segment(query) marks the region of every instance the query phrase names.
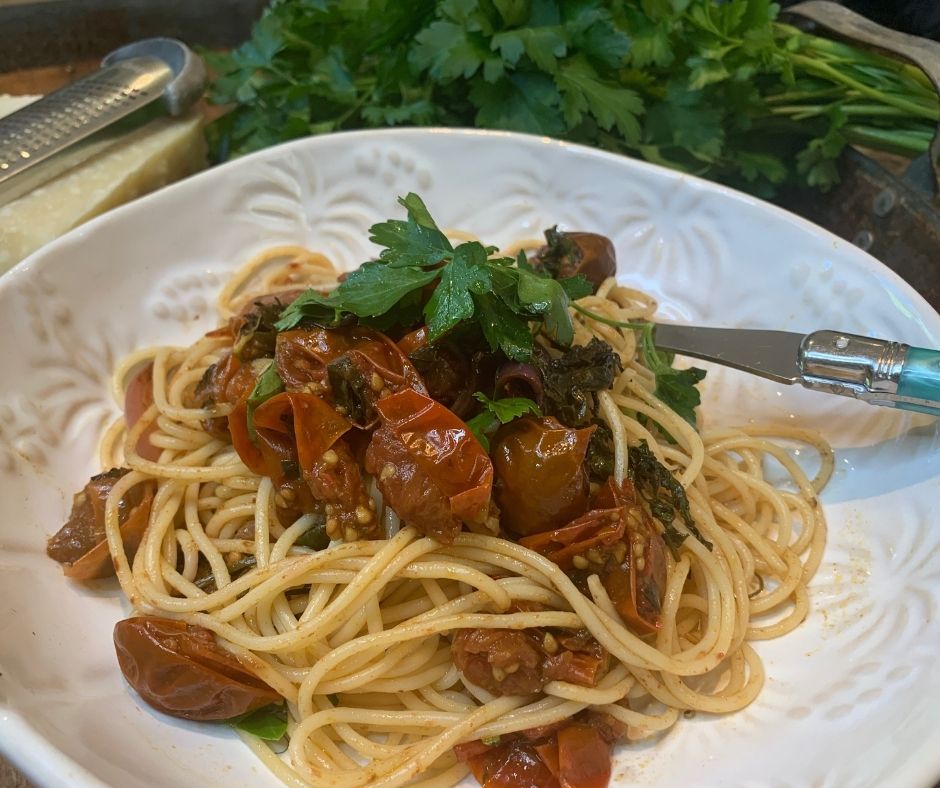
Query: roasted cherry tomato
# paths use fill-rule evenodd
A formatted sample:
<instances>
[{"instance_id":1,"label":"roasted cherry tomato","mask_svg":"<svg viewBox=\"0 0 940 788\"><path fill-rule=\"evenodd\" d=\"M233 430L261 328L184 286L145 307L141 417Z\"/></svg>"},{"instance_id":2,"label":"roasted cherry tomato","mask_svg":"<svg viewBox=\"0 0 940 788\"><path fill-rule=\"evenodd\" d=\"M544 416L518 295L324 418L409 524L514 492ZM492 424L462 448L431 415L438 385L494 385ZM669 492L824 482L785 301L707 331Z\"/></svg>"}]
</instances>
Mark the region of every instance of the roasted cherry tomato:
<instances>
[{"instance_id":1,"label":"roasted cherry tomato","mask_svg":"<svg viewBox=\"0 0 940 788\"><path fill-rule=\"evenodd\" d=\"M207 408L217 405L234 405L244 400L251 392L256 382L257 373L252 364L243 364L233 353L229 353L208 368L194 391L194 403L196 407ZM225 417L204 419L203 426L208 433L224 440L229 437L229 423Z\"/></svg>"},{"instance_id":2,"label":"roasted cherry tomato","mask_svg":"<svg viewBox=\"0 0 940 788\"><path fill-rule=\"evenodd\" d=\"M467 764L483 788L540 788L544 786L562 788L604 788L610 780L612 744L625 733L625 727L608 715L583 711L572 720L522 731L499 737L496 742L473 741L457 745L454 749L456 757Z\"/></svg>"},{"instance_id":3,"label":"roasted cherry tomato","mask_svg":"<svg viewBox=\"0 0 940 788\"><path fill-rule=\"evenodd\" d=\"M523 739L517 739L506 745L493 747L482 753L464 759L479 784L484 788L560 788L560 784L540 757L533 745Z\"/></svg>"},{"instance_id":4,"label":"roasted cherry tomato","mask_svg":"<svg viewBox=\"0 0 940 788\"><path fill-rule=\"evenodd\" d=\"M263 420L265 414L264 407L269 403L264 403L255 411L256 443L252 439L247 428L247 405L245 400L240 401L228 416L228 427L234 447L240 458L252 472L270 478L277 485L285 475L286 469L295 466L299 469L299 462L293 435L293 415L286 397L288 421L273 429L269 426L257 428L258 413L261 412Z\"/></svg>"},{"instance_id":5,"label":"roasted cherry tomato","mask_svg":"<svg viewBox=\"0 0 940 788\"><path fill-rule=\"evenodd\" d=\"M480 444L463 421L436 401L412 389L406 389L380 400L377 405L383 423L373 436L366 453L365 463L367 471L376 477L385 500L404 521L444 543L451 543L461 528L461 521L481 522L488 513L494 468Z\"/></svg>"},{"instance_id":6,"label":"roasted cherry tomato","mask_svg":"<svg viewBox=\"0 0 940 788\"><path fill-rule=\"evenodd\" d=\"M171 716L200 721L225 720L247 713L280 700L279 694L239 662L235 656L221 648L210 630L180 621L143 615L117 622L114 631L114 643L120 667L127 681L150 706Z\"/></svg>"},{"instance_id":7,"label":"roasted cherry tomato","mask_svg":"<svg viewBox=\"0 0 940 788\"><path fill-rule=\"evenodd\" d=\"M460 628L454 635L451 647L452 661L467 680L496 695L522 695L541 691L548 682L558 680L594 688L608 669L608 653L587 630L548 629L536 627L520 630ZM535 602L515 601L508 612L535 612L548 609Z\"/></svg>"},{"instance_id":8,"label":"roasted cherry tomato","mask_svg":"<svg viewBox=\"0 0 940 788\"><path fill-rule=\"evenodd\" d=\"M591 510L563 528L522 538L520 544L547 556L567 572L585 571L598 574L618 611L625 620L643 632L654 631L661 627L661 610L666 580L666 558L664 541L639 501L631 483L625 480L619 487L610 478L596 496Z\"/></svg>"},{"instance_id":9,"label":"roasted cherry tomato","mask_svg":"<svg viewBox=\"0 0 940 788\"><path fill-rule=\"evenodd\" d=\"M275 325L284 309L305 291L301 288L264 295L255 298L243 307L239 313L230 320L228 327L234 338L233 352L242 362L274 356L277 333Z\"/></svg>"},{"instance_id":10,"label":"roasted cherry tomato","mask_svg":"<svg viewBox=\"0 0 940 788\"><path fill-rule=\"evenodd\" d=\"M365 487L357 462L345 437L352 427L351 423L320 397L309 393L293 391L280 393L263 403L253 412L257 443L252 442L247 430L246 407L242 402L230 415L229 420L234 446L242 459L253 472L268 476L279 488L290 483L286 469L295 465L306 481L313 498L327 505L327 531L331 538L352 541L361 537L377 537L380 524L374 510L374 504Z\"/></svg>"},{"instance_id":11,"label":"roasted cherry tomato","mask_svg":"<svg viewBox=\"0 0 940 788\"><path fill-rule=\"evenodd\" d=\"M616 257L612 242L603 235L587 232L560 232L553 229L546 233L548 244L538 250L533 260L534 266L538 269L544 269L557 278L564 278L582 275L592 284L595 292L606 279L616 275Z\"/></svg>"},{"instance_id":12,"label":"roasted cherry tomato","mask_svg":"<svg viewBox=\"0 0 940 788\"><path fill-rule=\"evenodd\" d=\"M81 492L75 494L69 519L47 543L47 554L62 565L66 576L79 580L96 579L115 575L105 535L105 508L107 499L115 483L129 471L117 468L93 477ZM141 484L134 487L119 501L118 508L120 530L125 550L132 559L147 528L153 495L153 484Z\"/></svg>"},{"instance_id":13,"label":"roasted cherry tomato","mask_svg":"<svg viewBox=\"0 0 940 788\"><path fill-rule=\"evenodd\" d=\"M553 418L522 418L509 423L497 433L491 450L495 474L494 497L501 513L501 524L516 534L528 535L557 529L584 513L588 507L590 493L588 472L584 461L594 427L576 430L565 427Z\"/></svg>"},{"instance_id":14,"label":"roasted cherry tomato","mask_svg":"<svg viewBox=\"0 0 940 788\"><path fill-rule=\"evenodd\" d=\"M598 729L593 726L582 724L574 724L562 728L557 734L558 768L557 776L562 788L605 788L608 784L611 774L611 746L603 737Z\"/></svg>"},{"instance_id":15,"label":"roasted cherry tomato","mask_svg":"<svg viewBox=\"0 0 940 788\"><path fill-rule=\"evenodd\" d=\"M409 387L426 394L425 385L414 366L396 344L382 333L364 326L349 326L331 329L296 330L278 334L275 358L278 372L288 391L311 391L325 396L330 402L343 408L354 425L369 430L379 421L375 403L383 396Z\"/></svg>"},{"instance_id":16,"label":"roasted cherry tomato","mask_svg":"<svg viewBox=\"0 0 940 788\"><path fill-rule=\"evenodd\" d=\"M153 364L149 363L138 372L129 382L125 394L125 404L124 409L125 419L128 429L132 428L153 403ZM155 421L143 431L136 446L137 453L146 460L155 461L160 458L161 450L150 442L149 437L156 429Z\"/></svg>"}]
</instances>

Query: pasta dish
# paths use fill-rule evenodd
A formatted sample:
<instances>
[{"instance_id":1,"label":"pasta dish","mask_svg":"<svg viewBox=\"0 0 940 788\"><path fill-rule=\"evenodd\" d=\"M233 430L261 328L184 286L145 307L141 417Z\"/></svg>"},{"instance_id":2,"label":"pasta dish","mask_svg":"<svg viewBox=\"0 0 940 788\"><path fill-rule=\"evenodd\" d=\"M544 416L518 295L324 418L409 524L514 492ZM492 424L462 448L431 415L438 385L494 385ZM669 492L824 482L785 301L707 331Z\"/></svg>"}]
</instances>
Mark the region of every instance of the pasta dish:
<instances>
[{"instance_id":1,"label":"pasta dish","mask_svg":"<svg viewBox=\"0 0 940 788\"><path fill-rule=\"evenodd\" d=\"M734 712L757 698L766 677L753 642L784 635L804 621L809 609L807 585L821 561L826 527L817 496L832 471L832 452L820 435L788 425L698 429L700 369L679 369L654 345L654 299L618 282L613 244L600 234L546 230L545 241L499 250L463 233L441 231L419 197L401 198L408 217L375 224L369 232L382 253L343 275L321 254L290 246L269 250L240 269L219 295L220 326L187 347L150 347L130 355L114 370L114 389L124 413L102 437L99 473L75 496L69 520L48 543L48 553L76 581L115 575L133 612L113 630L117 661L131 688L152 708L177 718L230 724L283 783L301 786L452 786L471 773L482 786L595 788L609 783L614 747L661 735L689 714ZM811 476L792 457L793 442L819 454L818 472Z\"/></svg>"}]
</instances>

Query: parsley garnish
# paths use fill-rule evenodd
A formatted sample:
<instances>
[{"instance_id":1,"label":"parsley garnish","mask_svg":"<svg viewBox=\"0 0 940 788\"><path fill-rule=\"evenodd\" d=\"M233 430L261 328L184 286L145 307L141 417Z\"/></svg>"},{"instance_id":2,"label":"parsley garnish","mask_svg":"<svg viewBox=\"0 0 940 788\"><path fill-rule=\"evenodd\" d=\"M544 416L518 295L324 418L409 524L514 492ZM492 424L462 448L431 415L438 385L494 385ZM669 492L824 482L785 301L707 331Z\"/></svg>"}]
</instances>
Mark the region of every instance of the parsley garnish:
<instances>
[{"instance_id":1,"label":"parsley garnish","mask_svg":"<svg viewBox=\"0 0 940 788\"><path fill-rule=\"evenodd\" d=\"M618 321L599 314L575 304L574 309L592 319L615 327L632 329L640 332L640 350L644 365L655 375L656 387L653 394L695 428L696 424L695 408L702 402L696 385L706 377L706 371L695 367L684 369L678 369L672 366L674 354L659 350L655 345L654 336L655 324L647 322L630 322Z\"/></svg>"},{"instance_id":2,"label":"parsley garnish","mask_svg":"<svg viewBox=\"0 0 940 788\"><path fill-rule=\"evenodd\" d=\"M654 324L649 323L641 331L641 351L645 365L655 375L656 385L654 395L667 405L691 425L696 426L695 408L702 402L696 385L706 377L706 371L692 366L686 369L677 369L672 366L674 355L660 350L655 346L653 336Z\"/></svg>"},{"instance_id":3,"label":"parsley garnish","mask_svg":"<svg viewBox=\"0 0 940 788\"><path fill-rule=\"evenodd\" d=\"M481 392L475 392L474 397L485 406L483 411L476 416L467 421L467 425L484 448L488 453L490 448L489 437L501 425L527 414L538 416L542 415L536 403L527 398L521 397L502 398L497 400L491 400Z\"/></svg>"},{"instance_id":4,"label":"parsley garnish","mask_svg":"<svg viewBox=\"0 0 940 788\"><path fill-rule=\"evenodd\" d=\"M257 435L254 424L254 411L267 400L284 391L284 385L277 371L276 364L272 361L257 379L256 383L247 400L246 406L247 422L247 430L251 441L257 445Z\"/></svg>"},{"instance_id":5,"label":"parsley garnish","mask_svg":"<svg viewBox=\"0 0 940 788\"><path fill-rule=\"evenodd\" d=\"M270 741L279 741L287 732L287 713L286 706L282 703L270 705L249 713L227 720L228 725L262 739Z\"/></svg>"},{"instance_id":6,"label":"parsley garnish","mask_svg":"<svg viewBox=\"0 0 940 788\"><path fill-rule=\"evenodd\" d=\"M558 280L534 272L528 265L520 267L513 258L493 256L497 250L472 240L454 247L439 229L419 196L412 193L398 200L407 210L407 220L390 220L371 226L370 239L383 247L378 261L366 262L327 296L312 290L299 297L283 313L276 326L282 332L307 321L332 327L349 315L386 327L397 325L408 326L414 322L416 301L428 285L437 284L422 310L432 343L463 322L475 321L493 351L500 350L509 358L523 362L531 357L533 344L530 322L539 324L543 333L559 345L569 346L573 338L573 326L568 309L572 300L590 293L590 285L581 276Z\"/></svg>"}]
</instances>

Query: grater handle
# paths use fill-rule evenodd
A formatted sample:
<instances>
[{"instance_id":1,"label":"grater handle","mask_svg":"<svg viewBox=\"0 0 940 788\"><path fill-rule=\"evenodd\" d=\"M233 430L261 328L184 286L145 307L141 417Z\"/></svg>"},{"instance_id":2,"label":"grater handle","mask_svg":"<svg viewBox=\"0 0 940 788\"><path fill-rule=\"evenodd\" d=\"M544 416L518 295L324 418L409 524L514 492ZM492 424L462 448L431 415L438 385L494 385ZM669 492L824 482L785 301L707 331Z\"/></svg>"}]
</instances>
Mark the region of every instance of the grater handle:
<instances>
[{"instance_id":1,"label":"grater handle","mask_svg":"<svg viewBox=\"0 0 940 788\"><path fill-rule=\"evenodd\" d=\"M24 194L96 154L114 142L120 134L164 112L175 115L184 113L201 94L205 81L205 68L201 60L184 45L172 39L158 38L134 43L113 52L104 59L101 69L0 120L0 205Z\"/></svg>"},{"instance_id":2,"label":"grater handle","mask_svg":"<svg viewBox=\"0 0 940 788\"><path fill-rule=\"evenodd\" d=\"M143 40L124 46L108 54L102 61L102 67L108 67L119 62L141 57L154 57L164 62L172 70L173 78L165 87L160 99L170 116L178 116L188 111L202 95L208 77L203 60L186 46L176 39L161 37Z\"/></svg>"}]
</instances>

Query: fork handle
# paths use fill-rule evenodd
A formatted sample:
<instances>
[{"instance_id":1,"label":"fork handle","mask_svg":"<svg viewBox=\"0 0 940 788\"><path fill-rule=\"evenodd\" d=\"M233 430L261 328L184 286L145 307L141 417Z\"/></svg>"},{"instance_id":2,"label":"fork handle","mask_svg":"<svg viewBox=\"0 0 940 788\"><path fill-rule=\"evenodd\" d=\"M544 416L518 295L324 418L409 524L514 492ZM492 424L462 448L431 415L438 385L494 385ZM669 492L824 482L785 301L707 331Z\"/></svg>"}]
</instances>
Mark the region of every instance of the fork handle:
<instances>
[{"instance_id":1,"label":"fork handle","mask_svg":"<svg viewBox=\"0 0 940 788\"><path fill-rule=\"evenodd\" d=\"M940 416L940 351L910 347L905 358L898 383L896 407ZM904 400L920 400L934 403L925 405Z\"/></svg>"}]
</instances>

